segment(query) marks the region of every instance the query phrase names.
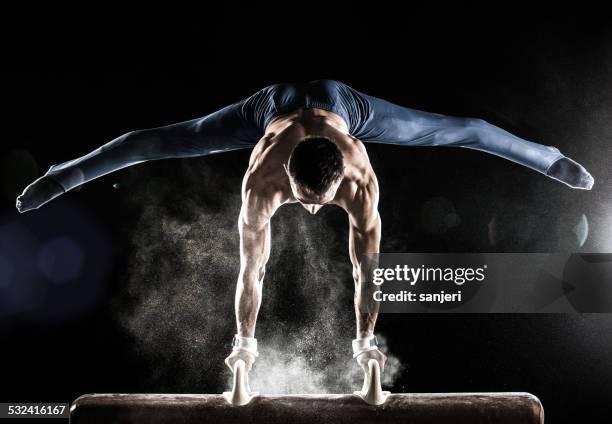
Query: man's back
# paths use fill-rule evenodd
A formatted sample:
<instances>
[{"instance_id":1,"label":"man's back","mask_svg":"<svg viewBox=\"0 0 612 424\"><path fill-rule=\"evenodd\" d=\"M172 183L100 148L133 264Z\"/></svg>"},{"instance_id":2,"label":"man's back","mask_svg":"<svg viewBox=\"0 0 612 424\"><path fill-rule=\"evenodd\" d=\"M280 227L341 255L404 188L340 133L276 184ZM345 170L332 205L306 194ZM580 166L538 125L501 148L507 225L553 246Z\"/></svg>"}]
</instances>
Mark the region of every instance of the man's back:
<instances>
[{"instance_id":1,"label":"man's back","mask_svg":"<svg viewBox=\"0 0 612 424\"><path fill-rule=\"evenodd\" d=\"M300 202L293 195L285 169L292 151L299 141L309 137L324 137L333 141L338 147L344 159L344 177L336 196L330 203L346 208L358 187L369 184L376 184L376 179L370 164L365 147L360 141L350 135L345 121L339 116L331 112L320 109L302 109L276 117L268 126L265 134L255 147L251 155L249 166L245 174L242 187L243 203L247 197L257 196L256 206L258 211L252 211L269 219L279 206L285 203Z\"/></svg>"}]
</instances>

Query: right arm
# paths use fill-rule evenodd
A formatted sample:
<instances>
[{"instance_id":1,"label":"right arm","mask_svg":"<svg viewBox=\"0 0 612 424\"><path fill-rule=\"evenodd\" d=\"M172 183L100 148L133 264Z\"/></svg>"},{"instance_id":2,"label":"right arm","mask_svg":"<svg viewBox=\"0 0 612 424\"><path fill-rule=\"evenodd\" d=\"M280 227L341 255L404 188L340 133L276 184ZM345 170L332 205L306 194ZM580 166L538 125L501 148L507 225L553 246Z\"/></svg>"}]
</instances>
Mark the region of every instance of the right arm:
<instances>
[{"instance_id":1,"label":"right arm","mask_svg":"<svg viewBox=\"0 0 612 424\"><path fill-rule=\"evenodd\" d=\"M270 255L270 205L272 201L271 197L256 193L251 188L243 192L243 204L240 212L238 224L240 239L240 269L236 288L235 301L235 312L237 331L236 335L241 338L240 343L245 343L246 349L234 347L231 354L227 357L225 363L232 371L236 361L240 359L245 361L248 371L251 367L257 354L257 346L255 336L255 329L258 313L261 303L263 281L265 273L265 267Z\"/></svg>"},{"instance_id":2,"label":"right arm","mask_svg":"<svg viewBox=\"0 0 612 424\"><path fill-rule=\"evenodd\" d=\"M269 218L262 216L256 211L251 211L248 205L243 205L240 215L238 224L240 236L240 270L236 290L235 307L237 334L243 337L254 337L255 327L258 312L261 302L262 287L266 264L269 258L270 250L270 223Z\"/></svg>"}]
</instances>

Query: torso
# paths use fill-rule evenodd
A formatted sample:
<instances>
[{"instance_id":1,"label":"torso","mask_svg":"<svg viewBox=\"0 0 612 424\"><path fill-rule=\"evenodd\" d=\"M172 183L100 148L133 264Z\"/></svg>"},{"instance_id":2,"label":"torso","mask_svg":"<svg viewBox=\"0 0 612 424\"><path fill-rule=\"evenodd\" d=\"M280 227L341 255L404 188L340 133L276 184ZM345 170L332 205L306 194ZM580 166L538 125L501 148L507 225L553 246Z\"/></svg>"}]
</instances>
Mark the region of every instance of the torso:
<instances>
[{"instance_id":1,"label":"torso","mask_svg":"<svg viewBox=\"0 0 612 424\"><path fill-rule=\"evenodd\" d=\"M244 204L247 197L256 197L257 214L262 220L269 219L280 206L286 203L293 203L297 201L293 196L283 164L287 164L291 153L296 144L305 137L312 136L327 137L336 143L343 155L345 166L344 177L335 197L331 203L339 206L350 212L351 207L360 188L373 185L378 192L378 185L363 143L349 134L347 124L340 116L328 111L314 109L302 109L276 117L269 123L264 135L253 149L248 168L243 180L242 193Z\"/></svg>"}]
</instances>

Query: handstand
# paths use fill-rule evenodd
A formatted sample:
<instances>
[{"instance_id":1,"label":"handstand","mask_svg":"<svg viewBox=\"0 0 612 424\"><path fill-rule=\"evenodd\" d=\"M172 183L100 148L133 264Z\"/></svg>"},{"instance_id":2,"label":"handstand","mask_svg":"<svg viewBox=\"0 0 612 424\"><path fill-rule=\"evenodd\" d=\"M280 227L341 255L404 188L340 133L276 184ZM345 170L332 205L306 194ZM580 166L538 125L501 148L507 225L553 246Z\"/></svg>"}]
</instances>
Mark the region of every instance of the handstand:
<instances>
[{"instance_id":1,"label":"handstand","mask_svg":"<svg viewBox=\"0 0 612 424\"><path fill-rule=\"evenodd\" d=\"M405 108L362 93L338 81L319 80L303 84L276 84L265 88L245 99L204 117L163 127L129 132L82 157L50 167L46 174L27 187L17 199L17 209L22 212L37 208L69 190L98 177L131 165L150 160L201 156L239 149L252 148L249 165L242 183L242 207L239 215L240 251L241 266L237 284L235 308L237 328L232 351L225 363L232 369L236 360L243 359L249 370L257 357L255 326L261 299L264 274L270 251L270 220L279 207L287 203L299 203L313 215L325 204L339 205L349 214L349 251L355 284L356 337L352 343L354 356L363 368L374 358L383 370L386 356L377 349L374 331L378 311L377 306L363 309L362 279L365 254L379 253L381 222L378 210L378 183L363 142L417 146L451 146L471 148L494 154L528 167L575 188L590 189L595 181L582 166L561 154L558 149L524 140L480 119L452 117Z\"/></svg>"}]
</instances>

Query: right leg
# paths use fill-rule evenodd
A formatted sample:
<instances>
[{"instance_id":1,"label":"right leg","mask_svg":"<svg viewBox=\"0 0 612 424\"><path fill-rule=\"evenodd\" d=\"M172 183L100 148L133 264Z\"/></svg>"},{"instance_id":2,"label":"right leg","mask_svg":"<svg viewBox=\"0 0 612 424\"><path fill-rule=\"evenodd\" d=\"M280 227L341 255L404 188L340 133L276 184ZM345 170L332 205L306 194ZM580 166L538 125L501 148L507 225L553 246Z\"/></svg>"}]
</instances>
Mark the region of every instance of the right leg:
<instances>
[{"instance_id":1,"label":"right leg","mask_svg":"<svg viewBox=\"0 0 612 424\"><path fill-rule=\"evenodd\" d=\"M29 185L17 199L17 209L22 212L37 208L67 191L94 179L129 166L146 161L170 158L180 158L202 156L222 152L253 147L263 133L259 127L250 117L249 109L245 107L256 94L250 98L226 107L204 117L157 128L133 131L119 137L83 156L63 163L51 166L45 175Z\"/></svg>"}]
</instances>

